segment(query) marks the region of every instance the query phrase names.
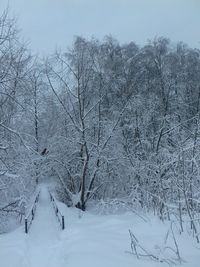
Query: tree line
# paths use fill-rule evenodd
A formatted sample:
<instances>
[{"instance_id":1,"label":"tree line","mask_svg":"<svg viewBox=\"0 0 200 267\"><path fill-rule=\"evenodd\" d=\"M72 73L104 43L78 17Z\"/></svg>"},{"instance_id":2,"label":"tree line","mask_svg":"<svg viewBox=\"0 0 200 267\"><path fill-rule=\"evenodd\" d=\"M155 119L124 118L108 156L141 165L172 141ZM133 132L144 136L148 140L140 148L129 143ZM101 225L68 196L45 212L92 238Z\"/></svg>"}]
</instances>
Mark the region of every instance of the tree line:
<instances>
[{"instance_id":1,"label":"tree line","mask_svg":"<svg viewBox=\"0 0 200 267\"><path fill-rule=\"evenodd\" d=\"M0 214L11 212L23 215L26 200L42 177L51 177L59 183L60 194L67 203L84 211L91 202L99 204L102 200L108 205L115 203L154 212L162 219L176 217L179 221L182 230L183 214L189 215L192 229L198 240L197 223L195 219L200 209L199 196L200 189L199 164L200 66L200 50L189 47L183 43L173 44L168 38L162 37L149 41L144 46L139 46L133 42L121 44L111 36L107 36L101 41L94 38L89 40L82 37L76 37L70 49L56 52L47 58L41 59L32 56L26 45L22 44L15 23L6 12L0 18L0 154L0 182L1 198Z\"/></svg>"}]
</instances>

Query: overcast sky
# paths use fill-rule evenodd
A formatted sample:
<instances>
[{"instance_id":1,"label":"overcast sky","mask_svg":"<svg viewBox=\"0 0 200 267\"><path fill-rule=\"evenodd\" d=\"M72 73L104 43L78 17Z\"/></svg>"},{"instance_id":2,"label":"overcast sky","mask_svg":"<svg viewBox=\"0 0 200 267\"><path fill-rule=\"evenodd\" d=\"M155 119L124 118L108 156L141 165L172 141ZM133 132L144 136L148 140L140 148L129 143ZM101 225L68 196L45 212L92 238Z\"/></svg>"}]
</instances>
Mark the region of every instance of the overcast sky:
<instances>
[{"instance_id":1,"label":"overcast sky","mask_svg":"<svg viewBox=\"0 0 200 267\"><path fill-rule=\"evenodd\" d=\"M164 36L169 37L173 42L181 41L185 42L192 47L200 48L200 0L9 0L10 12L18 17L18 23L25 40L29 41L31 49L35 52L45 54L53 52L56 46L64 49L70 46L74 36L79 35L86 37L94 36L101 39L106 35L111 34L122 43L134 41L138 44L144 44L148 39L152 39L156 36ZM3 11L7 4L8 0L0 0L0 10Z\"/></svg>"}]
</instances>

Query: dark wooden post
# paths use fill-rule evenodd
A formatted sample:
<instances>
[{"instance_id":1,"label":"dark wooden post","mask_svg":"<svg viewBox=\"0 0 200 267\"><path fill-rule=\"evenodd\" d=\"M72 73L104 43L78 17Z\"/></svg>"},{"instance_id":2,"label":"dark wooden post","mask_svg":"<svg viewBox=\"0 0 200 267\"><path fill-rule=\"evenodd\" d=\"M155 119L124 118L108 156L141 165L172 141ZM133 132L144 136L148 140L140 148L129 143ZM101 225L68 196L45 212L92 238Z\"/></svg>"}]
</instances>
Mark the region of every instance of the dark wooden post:
<instances>
[{"instance_id":1,"label":"dark wooden post","mask_svg":"<svg viewBox=\"0 0 200 267\"><path fill-rule=\"evenodd\" d=\"M65 228L64 216L62 216L62 230L66 229Z\"/></svg>"},{"instance_id":2,"label":"dark wooden post","mask_svg":"<svg viewBox=\"0 0 200 267\"><path fill-rule=\"evenodd\" d=\"M27 235L28 231L28 221L26 217L25 222L25 232Z\"/></svg>"},{"instance_id":3,"label":"dark wooden post","mask_svg":"<svg viewBox=\"0 0 200 267\"><path fill-rule=\"evenodd\" d=\"M34 212L33 208L31 212L32 214L32 221L34 218Z\"/></svg>"}]
</instances>

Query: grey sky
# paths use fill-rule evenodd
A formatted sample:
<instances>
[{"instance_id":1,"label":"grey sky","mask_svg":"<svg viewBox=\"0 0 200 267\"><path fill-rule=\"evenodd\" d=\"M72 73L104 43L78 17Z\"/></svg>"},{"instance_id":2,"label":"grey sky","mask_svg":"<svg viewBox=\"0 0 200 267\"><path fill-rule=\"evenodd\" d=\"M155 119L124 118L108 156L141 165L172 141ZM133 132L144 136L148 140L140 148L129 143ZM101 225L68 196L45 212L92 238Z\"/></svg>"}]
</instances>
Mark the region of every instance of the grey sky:
<instances>
[{"instance_id":1,"label":"grey sky","mask_svg":"<svg viewBox=\"0 0 200 267\"><path fill-rule=\"evenodd\" d=\"M94 36L101 39L106 35L111 34L122 43L127 42L134 41L139 44L144 44L147 39L151 39L157 36L164 36L168 37L173 41L184 41L192 47L200 48L200 0L9 0L10 11L18 17L18 24L22 31L24 38L30 42L30 46L34 52L45 54L53 52L56 46L63 48L69 47L72 42L75 35L80 35L86 37ZM0 10L3 11L7 4L8 0L4 0L0 0Z\"/></svg>"}]
</instances>

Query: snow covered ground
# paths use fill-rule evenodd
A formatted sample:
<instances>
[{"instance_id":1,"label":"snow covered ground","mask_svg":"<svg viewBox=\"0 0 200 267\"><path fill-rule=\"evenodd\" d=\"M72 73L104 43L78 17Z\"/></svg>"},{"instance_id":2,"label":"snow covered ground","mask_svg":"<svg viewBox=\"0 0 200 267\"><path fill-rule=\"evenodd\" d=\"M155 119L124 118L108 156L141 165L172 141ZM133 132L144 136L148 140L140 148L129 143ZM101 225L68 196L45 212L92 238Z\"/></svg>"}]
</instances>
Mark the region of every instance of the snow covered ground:
<instances>
[{"instance_id":1,"label":"snow covered ground","mask_svg":"<svg viewBox=\"0 0 200 267\"><path fill-rule=\"evenodd\" d=\"M119 215L96 215L88 212L82 213L76 209L70 209L60 202L59 206L65 216L66 225L66 229L62 231L52 208L47 189L43 186L42 188L35 220L33 222L28 235L24 234L24 227L20 227L15 231L8 234L4 234L0 236L0 267L95 267L146 267L169 266L165 263L161 263L151 260L146 257L139 259L134 255L130 254L130 239L128 230L131 229L143 246L147 249L154 253L162 246L164 238L169 227L168 223L164 224L154 217L146 218L147 222L144 221L136 215L132 213L128 213ZM181 255L185 262L181 264L186 267L200 267L200 249L192 238L188 234L178 235L175 230L176 237L179 247ZM169 240L170 246L173 246L173 242Z\"/></svg>"}]
</instances>

